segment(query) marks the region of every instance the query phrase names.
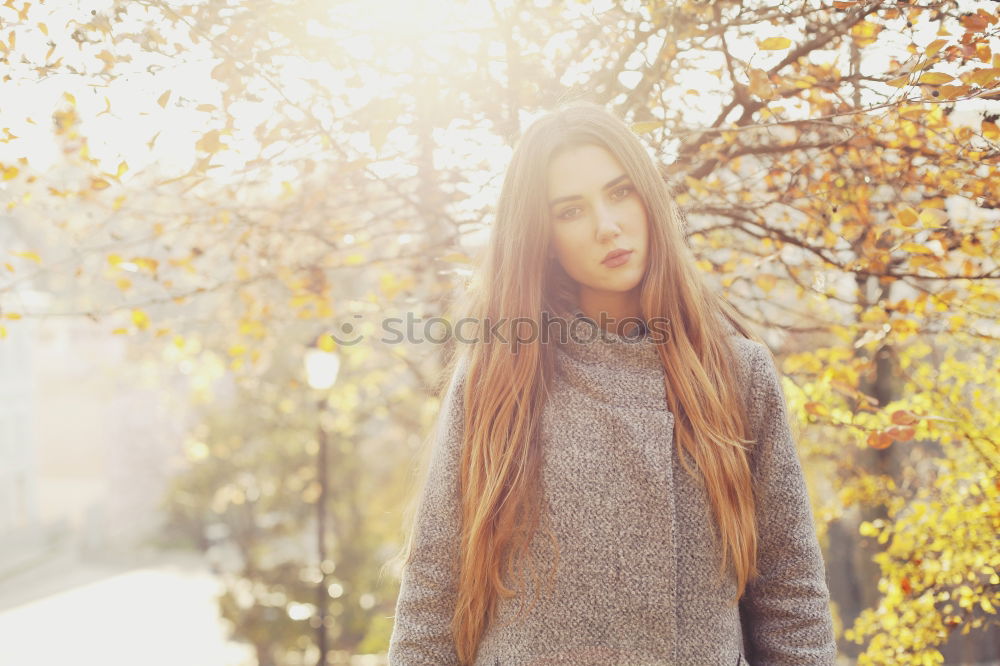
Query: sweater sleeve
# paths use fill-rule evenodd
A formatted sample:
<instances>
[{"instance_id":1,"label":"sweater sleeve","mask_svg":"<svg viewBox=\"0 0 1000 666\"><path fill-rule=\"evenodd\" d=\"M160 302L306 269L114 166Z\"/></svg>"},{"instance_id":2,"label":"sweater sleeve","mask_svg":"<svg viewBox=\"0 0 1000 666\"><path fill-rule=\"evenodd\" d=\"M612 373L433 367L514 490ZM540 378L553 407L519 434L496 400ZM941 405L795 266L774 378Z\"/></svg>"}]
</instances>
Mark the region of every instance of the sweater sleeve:
<instances>
[{"instance_id":1,"label":"sweater sleeve","mask_svg":"<svg viewBox=\"0 0 1000 666\"><path fill-rule=\"evenodd\" d=\"M427 476L419 499L409 560L403 568L388 653L388 666L412 666L423 665L446 666L460 664L452 641L451 620L456 603L460 515L458 472L463 429L464 391L468 359L463 357L457 365L440 408Z\"/></svg>"},{"instance_id":2,"label":"sweater sleeve","mask_svg":"<svg viewBox=\"0 0 1000 666\"><path fill-rule=\"evenodd\" d=\"M787 404L773 357L765 345L755 343L751 362L752 368L751 416L757 436L756 448L751 456L758 522L758 564L760 576L749 581L739 605L748 659L753 666L831 665L835 663L837 649L833 631L824 561L815 530L814 517L803 472L788 420Z\"/></svg>"}]
</instances>

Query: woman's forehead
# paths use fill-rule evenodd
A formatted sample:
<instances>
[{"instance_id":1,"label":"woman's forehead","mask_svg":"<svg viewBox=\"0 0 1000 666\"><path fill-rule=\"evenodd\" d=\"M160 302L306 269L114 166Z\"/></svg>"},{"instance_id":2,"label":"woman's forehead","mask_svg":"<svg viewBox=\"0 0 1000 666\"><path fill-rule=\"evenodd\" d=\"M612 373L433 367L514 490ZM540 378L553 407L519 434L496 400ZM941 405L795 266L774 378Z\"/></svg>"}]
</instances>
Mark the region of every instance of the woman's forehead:
<instances>
[{"instance_id":1,"label":"woman's forehead","mask_svg":"<svg viewBox=\"0 0 1000 666\"><path fill-rule=\"evenodd\" d=\"M622 166L612 153L602 146L588 144L565 149L553 157L548 166L547 175L549 194L552 198L579 194L582 189L598 189L608 186L612 181L625 173Z\"/></svg>"}]
</instances>

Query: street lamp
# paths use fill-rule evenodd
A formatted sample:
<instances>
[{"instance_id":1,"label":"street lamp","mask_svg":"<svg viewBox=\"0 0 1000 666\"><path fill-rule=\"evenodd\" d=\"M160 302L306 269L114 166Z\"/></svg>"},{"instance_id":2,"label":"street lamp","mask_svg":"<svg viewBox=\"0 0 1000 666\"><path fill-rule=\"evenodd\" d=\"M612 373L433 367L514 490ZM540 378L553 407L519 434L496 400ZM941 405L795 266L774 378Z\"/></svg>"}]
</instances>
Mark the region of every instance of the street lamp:
<instances>
[{"instance_id":1,"label":"street lamp","mask_svg":"<svg viewBox=\"0 0 1000 666\"><path fill-rule=\"evenodd\" d=\"M319 653L317 665L326 666L327 638L325 623L328 594L324 566L326 560L325 539L325 532L327 492L327 435L322 424L322 413L325 407L327 396L325 392L335 384L340 366L340 358L334 351L335 343L329 335L321 335L306 350L304 360L308 384L315 390L324 392L317 400L317 437L318 445L317 476L321 487L317 503L317 533L319 572L320 577L316 593L319 623L317 638Z\"/></svg>"}]
</instances>

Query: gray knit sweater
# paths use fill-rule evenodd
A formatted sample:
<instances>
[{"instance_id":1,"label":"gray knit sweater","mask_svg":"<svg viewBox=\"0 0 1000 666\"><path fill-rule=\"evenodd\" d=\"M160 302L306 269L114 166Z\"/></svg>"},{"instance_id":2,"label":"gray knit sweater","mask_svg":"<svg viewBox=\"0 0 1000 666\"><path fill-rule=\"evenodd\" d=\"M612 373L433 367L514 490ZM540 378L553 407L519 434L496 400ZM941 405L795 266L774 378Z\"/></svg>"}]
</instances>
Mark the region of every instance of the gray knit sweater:
<instances>
[{"instance_id":1,"label":"gray knit sweater","mask_svg":"<svg viewBox=\"0 0 1000 666\"><path fill-rule=\"evenodd\" d=\"M674 416L665 405L664 372L651 337L633 341L606 332L595 340L558 342L555 381L543 413L541 435L546 518L559 542L560 558L553 585L526 616L514 623L521 599L499 600L497 619L482 636L475 666L565 665L834 665L836 654L824 565L802 470L788 423L784 394L769 350L734 333L730 338L738 352L741 387L748 401L756 444L751 459L759 522L759 578L751 581L737 608L726 603L736 593L735 575L719 579L721 551L705 487L681 465L674 442ZM404 567L388 655L390 666L458 665L449 626L455 598L453 559L457 551L459 519L457 478L466 368L464 361L458 365L442 405L433 455L418 510L412 562ZM544 582L553 553L546 537L539 532L529 549ZM535 591L527 577L529 595Z\"/></svg>"}]
</instances>

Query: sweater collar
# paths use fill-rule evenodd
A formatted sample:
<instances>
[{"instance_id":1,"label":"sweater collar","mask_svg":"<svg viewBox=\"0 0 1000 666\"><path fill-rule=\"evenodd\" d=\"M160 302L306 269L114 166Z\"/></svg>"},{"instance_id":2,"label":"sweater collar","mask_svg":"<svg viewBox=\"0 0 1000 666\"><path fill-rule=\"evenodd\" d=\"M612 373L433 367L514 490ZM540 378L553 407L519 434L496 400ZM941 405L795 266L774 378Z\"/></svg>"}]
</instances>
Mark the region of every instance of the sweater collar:
<instances>
[{"instance_id":1,"label":"sweater collar","mask_svg":"<svg viewBox=\"0 0 1000 666\"><path fill-rule=\"evenodd\" d=\"M633 370L647 369L652 370L663 369L655 340L644 326L627 336L601 329L595 321L584 314L579 308L575 308L572 313L568 334L560 343L559 348L572 358L590 364L598 364L618 368Z\"/></svg>"}]
</instances>

